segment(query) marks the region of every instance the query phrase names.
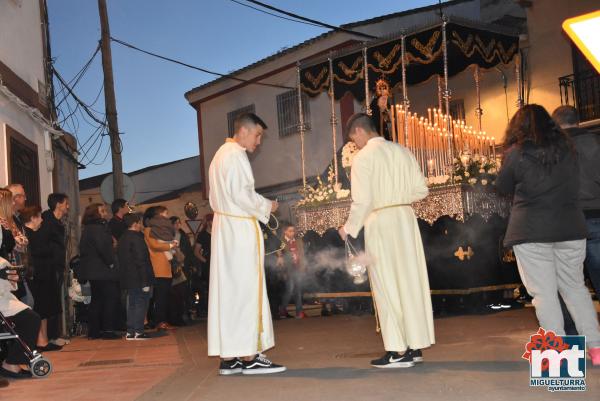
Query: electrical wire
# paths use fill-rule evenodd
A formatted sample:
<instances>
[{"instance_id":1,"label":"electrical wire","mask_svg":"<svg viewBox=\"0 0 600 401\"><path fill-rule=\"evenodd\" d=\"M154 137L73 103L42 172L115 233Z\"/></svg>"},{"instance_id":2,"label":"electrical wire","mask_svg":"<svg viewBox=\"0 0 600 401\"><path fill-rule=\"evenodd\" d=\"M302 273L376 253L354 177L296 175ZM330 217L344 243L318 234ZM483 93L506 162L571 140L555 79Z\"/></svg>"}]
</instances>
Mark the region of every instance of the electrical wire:
<instances>
[{"instance_id":1,"label":"electrical wire","mask_svg":"<svg viewBox=\"0 0 600 401\"><path fill-rule=\"evenodd\" d=\"M54 74L66 89L73 98L83 109L89 116L91 118L97 123L101 125L107 125L99 119L90 111L88 107L73 91L54 67L52 69Z\"/></svg>"},{"instance_id":2,"label":"electrical wire","mask_svg":"<svg viewBox=\"0 0 600 401\"><path fill-rule=\"evenodd\" d=\"M80 70L68 83L71 88L74 89L88 70L96 56L100 50L100 44L98 44L94 52L88 61L84 65ZM64 92L65 88L63 87L59 93L55 94L55 98L57 98ZM65 94L63 98L58 103L56 107L60 106L61 103L66 99L67 95Z\"/></svg>"},{"instance_id":3,"label":"electrical wire","mask_svg":"<svg viewBox=\"0 0 600 401\"><path fill-rule=\"evenodd\" d=\"M126 42L113 37L111 37L111 40L117 43L129 48L163 60L167 61L196 70L209 74L241 82L258 85L276 88L291 90L295 88L282 85L264 83L259 81L255 82L251 80L242 79L234 76L230 74L224 74L205 69L205 68L194 66L190 64L145 50Z\"/></svg>"},{"instance_id":4,"label":"electrical wire","mask_svg":"<svg viewBox=\"0 0 600 401\"><path fill-rule=\"evenodd\" d=\"M229 0L232 2L245 7L258 11L262 13L270 15L275 17L278 18L290 21L300 23L317 27L322 28L324 28L322 26L318 24L290 18L275 14L259 8L241 2L237 0Z\"/></svg>"},{"instance_id":5,"label":"electrical wire","mask_svg":"<svg viewBox=\"0 0 600 401\"><path fill-rule=\"evenodd\" d=\"M283 10L262 2L254 0L245 0L248 2L288 16L296 19L308 22L319 25L325 28L331 29L335 31L347 33L363 37L369 39L377 39L377 37L372 35L361 32L348 29L342 27L336 26L329 24L316 20L301 16L300 15Z\"/></svg>"}]
</instances>

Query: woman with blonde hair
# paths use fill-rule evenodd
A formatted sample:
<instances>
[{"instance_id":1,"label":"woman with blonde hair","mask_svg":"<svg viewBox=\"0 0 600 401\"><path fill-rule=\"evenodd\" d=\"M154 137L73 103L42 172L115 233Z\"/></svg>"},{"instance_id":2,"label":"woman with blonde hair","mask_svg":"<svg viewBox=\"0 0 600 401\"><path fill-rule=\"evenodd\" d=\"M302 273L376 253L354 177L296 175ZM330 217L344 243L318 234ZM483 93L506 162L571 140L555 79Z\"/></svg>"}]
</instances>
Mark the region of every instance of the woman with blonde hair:
<instances>
[{"instance_id":1,"label":"woman with blonde hair","mask_svg":"<svg viewBox=\"0 0 600 401\"><path fill-rule=\"evenodd\" d=\"M0 257L10 261L13 250L17 246L24 246L27 242L22 233L18 229L13 219L12 198L12 193L10 190L2 188L0 192Z\"/></svg>"}]
</instances>

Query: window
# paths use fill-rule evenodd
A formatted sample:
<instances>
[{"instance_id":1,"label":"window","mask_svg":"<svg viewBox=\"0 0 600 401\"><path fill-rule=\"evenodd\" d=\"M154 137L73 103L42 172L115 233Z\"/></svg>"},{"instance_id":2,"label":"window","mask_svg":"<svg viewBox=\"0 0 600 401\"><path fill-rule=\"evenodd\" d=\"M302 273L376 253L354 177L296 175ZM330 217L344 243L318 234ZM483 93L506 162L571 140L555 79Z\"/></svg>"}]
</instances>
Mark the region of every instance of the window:
<instances>
[{"instance_id":1,"label":"window","mask_svg":"<svg viewBox=\"0 0 600 401\"><path fill-rule=\"evenodd\" d=\"M227 114L228 126L228 136L229 138L233 137L234 133L234 122L237 117L243 114L248 113L255 113L255 106L256 105L252 104L235 110L230 112Z\"/></svg>"},{"instance_id":2,"label":"window","mask_svg":"<svg viewBox=\"0 0 600 401\"><path fill-rule=\"evenodd\" d=\"M278 95L276 99L278 117L279 137L285 137L299 132L298 103L297 90L291 90ZM304 120L304 126L305 130L310 130L310 111L308 97L304 94L302 96L302 104Z\"/></svg>"},{"instance_id":3,"label":"window","mask_svg":"<svg viewBox=\"0 0 600 401\"><path fill-rule=\"evenodd\" d=\"M17 183L22 184L28 196L27 205L41 205L40 198L40 185L37 146L26 138L7 125L7 138L9 158L8 169L9 167L9 183Z\"/></svg>"}]
</instances>

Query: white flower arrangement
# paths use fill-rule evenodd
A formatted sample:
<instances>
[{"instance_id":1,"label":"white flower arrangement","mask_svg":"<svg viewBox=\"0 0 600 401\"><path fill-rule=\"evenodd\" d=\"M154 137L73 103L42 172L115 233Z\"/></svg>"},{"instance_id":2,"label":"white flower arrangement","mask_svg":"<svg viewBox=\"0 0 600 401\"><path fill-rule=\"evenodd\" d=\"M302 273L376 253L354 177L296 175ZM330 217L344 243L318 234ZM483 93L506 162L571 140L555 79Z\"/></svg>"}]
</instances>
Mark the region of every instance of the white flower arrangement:
<instances>
[{"instance_id":1,"label":"white flower arrangement","mask_svg":"<svg viewBox=\"0 0 600 401\"><path fill-rule=\"evenodd\" d=\"M308 186L300 191L300 194L304 197L296 204L299 206L314 206L336 200L341 200L350 197L350 190L346 190L342 189L341 183L335 183L335 174L332 166L330 166L328 171L327 182L324 183L320 176L317 176L317 187Z\"/></svg>"},{"instance_id":2,"label":"white flower arrangement","mask_svg":"<svg viewBox=\"0 0 600 401\"><path fill-rule=\"evenodd\" d=\"M439 176L432 176L427 178L428 186L443 185L447 183L450 179L451 178L447 175L443 175Z\"/></svg>"},{"instance_id":3,"label":"white flower arrangement","mask_svg":"<svg viewBox=\"0 0 600 401\"><path fill-rule=\"evenodd\" d=\"M479 183L483 186L485 186L489 184L494 185L496 176L500 165L500 158L489 158L485 156L477 154L473 155L467 151L461 154L454 162L453 169L454 182L458 183L462 182L466 182L472 185Z\"/></svg>"}]
</instances>

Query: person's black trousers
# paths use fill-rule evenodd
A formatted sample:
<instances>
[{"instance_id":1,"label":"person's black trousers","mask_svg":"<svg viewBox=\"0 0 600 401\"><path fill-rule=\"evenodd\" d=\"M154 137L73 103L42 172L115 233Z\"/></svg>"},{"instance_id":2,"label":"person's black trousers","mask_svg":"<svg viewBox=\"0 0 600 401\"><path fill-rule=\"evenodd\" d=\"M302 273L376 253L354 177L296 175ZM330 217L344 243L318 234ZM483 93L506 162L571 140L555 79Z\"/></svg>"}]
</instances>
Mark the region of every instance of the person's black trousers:
<instances>
[{"instance_id":1,"label":"person's black trousers","mask_svg":"<svg viewBox=\"0 0 600 401\"><path fill-rule=\"evenodd\" d=\"M115 314L117 310L117 306L120 301L120 291L118 281L102 280L90 280L91 288L91 301L89 310L88 327L88 337L100 337L103 332L112 332L115 328Z\"/></svg>"},{"instance_id":2,"label":"person's black trousers","mask_svg":"<svg viewBox=\"0 0 600 401\"><path fill-rule=\"evenodd\" d=\"M159 323L167 322L168 318L169 302L169 295L171 288L172 278L155 278L154 285L154 303L153 316L154 324L158 325Z\"/></svg>"},{"instance_id":3,"label":"person's black trousers","mask_svg":"<svg viewBox=\"0 0 600 401\"><path fill-rule=\"evenodd\" d=\"M6 318L15 325L14 330L25 343L29 346L32 351L36 349L37 340L41 322L39 315L31 309L28 308L15 315ZM29 360L25 355L23 349L17 341L6 341L5 344L8 345L8 352L5 361L6 363L14 365L23 364L29 365Z\"/></svg>"}]
</instances>

